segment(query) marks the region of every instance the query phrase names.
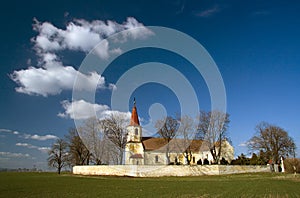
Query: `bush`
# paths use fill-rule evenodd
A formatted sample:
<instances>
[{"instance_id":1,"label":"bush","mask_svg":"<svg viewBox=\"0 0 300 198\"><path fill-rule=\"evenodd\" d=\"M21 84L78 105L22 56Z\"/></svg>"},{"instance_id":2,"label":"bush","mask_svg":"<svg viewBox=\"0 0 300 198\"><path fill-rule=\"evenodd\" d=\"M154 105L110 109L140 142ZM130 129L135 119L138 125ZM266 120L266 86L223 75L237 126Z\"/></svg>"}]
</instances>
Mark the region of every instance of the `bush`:
<instances>
[{"instance_id":1,"label":"bush","mask_svg":"<svg viewBox=\"0 0 300 198\"><path fill-rule=\"evenodd\" d=\"M294 158L288 158L290 159L285 159L284 162L285 172L289 173L293 173L295 172L294 167L296 168L296 172L299 173L300 173L300 159Z\"/></svg>"},{"instance_id":2,"label":"bush","mask_svg":"<svg viewBox=\"0 0 300 198\"><path fill-rule=\"evenodd\" d=\"M200 158L197 162L197 165L202 165L202 160Z\"/></svg>"},{"instance_id":3,"label":"bush","mask_svg":"<svg viewBox=\"0 0 300 198\"><path fill-rule=\"evenodd\" d=\"M207 158L205 158L203 164L205 165L209 165L209 162Z\"/></svg>"},{"instance_id":4,"label":"bush","mask_svg":"<svg viewBox=\"0 0 300 198\"><path fill-rule=\"evenodd\" d=\"M228 165L229 163L223 156L220 162L221 165Z\"/></svg>"}]
</instances>

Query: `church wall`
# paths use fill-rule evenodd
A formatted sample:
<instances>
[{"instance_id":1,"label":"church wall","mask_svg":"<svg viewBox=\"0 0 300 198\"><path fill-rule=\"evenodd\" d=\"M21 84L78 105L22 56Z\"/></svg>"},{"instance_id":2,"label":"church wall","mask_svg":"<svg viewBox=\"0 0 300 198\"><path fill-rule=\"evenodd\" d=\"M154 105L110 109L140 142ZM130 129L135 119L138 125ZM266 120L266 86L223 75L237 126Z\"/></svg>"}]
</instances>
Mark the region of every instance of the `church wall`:
<instances>
[{"instance_id":1,"label":"church wall","mask_svg":"<svg viewBox=\"0 0 300 198\"><path fill-rule=\"evenodd\" d=\"M144 160L142 159L133 159L129 157L133 155L134 154L141 154L142 156L144 155L144 151L142 143L127 143L125 147L125 164L135 164L133 165L140 164L138 165L144 164Z\"/></svg>"},{"instance_id":2,"label":"church wall","mask_svg":"<svg viewBox=\"0 0 300 198\"><path fill-rule=\"evenodd\" d=\"M165 165L166 163L166 157L165 153L157 152L145 151L144 154L144 164L149 165Z\"/></svg>"},{"instance_id":3,"label":"church wall","mask_svg":"<svg viewBox=\"0 0 300 198\"><path fill-rule=\"evenodd\" d=\"M167 165L167 163L166 154L163 152L157 152L149 151L145 151L144 154L144 164L147 165ZM210 164L213 162L213 158L208 150L204 152L198 153L192 153L190 165L196 165L198 160L201 159L203 165L203 163L205 158L207 158ZM170 157L170 162L175 164L176 161L180 163L181 164L187 164L187 160L186 159L185 154L181 153L169 153ZM177 161L176 159L177 157Z\"/></svg>"}]
</instances>

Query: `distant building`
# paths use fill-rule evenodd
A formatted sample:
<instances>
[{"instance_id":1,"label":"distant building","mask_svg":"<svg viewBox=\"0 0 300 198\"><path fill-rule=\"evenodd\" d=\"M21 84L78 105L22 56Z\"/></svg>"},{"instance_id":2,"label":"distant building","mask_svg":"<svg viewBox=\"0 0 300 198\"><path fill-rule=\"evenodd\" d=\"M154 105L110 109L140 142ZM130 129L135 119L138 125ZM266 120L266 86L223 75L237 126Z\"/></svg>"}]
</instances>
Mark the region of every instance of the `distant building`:
<instances>
[{"instance_id":1,"label":"distant building","mask_svg":"<svg viewBox=\"0 0 300 198\"><path fill-rule=\"evenodd\" d=\"M142 137L142 128L140 125L135 100L133 105L130 123L127 129L128 133L127 138L127 143L125 149L125 165L162 165L167 164L166 147L169 146L169 153L170 163L177 164L188 164L188 160L190 164L197 164L197 162L202 164L207 163L213 163L213 158L205 141L203 140L196 140L174 139L171 140L168 145L166 141L162 138L152 137ZM230 142L224 140L222 143L222 147L221 158L223 158L229 162L234 159L234 151L233 147L228 143Z\"/></svg>"}]
</instances>

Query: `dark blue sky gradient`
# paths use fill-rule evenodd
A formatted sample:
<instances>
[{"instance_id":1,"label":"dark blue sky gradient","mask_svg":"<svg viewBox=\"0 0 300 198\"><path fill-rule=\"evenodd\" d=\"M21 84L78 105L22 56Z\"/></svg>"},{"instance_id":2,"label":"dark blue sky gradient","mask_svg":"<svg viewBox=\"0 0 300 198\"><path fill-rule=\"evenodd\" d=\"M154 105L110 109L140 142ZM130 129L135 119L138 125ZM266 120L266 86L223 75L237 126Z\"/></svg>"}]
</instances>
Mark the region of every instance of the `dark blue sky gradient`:
<instances>
[{"instance_id":1,"label":"dark blue sky gradient","mask_svg":"<svg viewBox=\"0 0 300 198\"><path fill-rule=\"evenodd\" d=\"M0 98L0 128L19 131L20 133L44 135L48 133L63 137L74 124L72 120L58 117L58 113L63 111L60 101L72 99L71 91L64 91L58 95L45 97L41 96L32 96L15 92L17 85L8 77L13 71L28 68L27 60L31 59L32 65L36 65L37 59L30 39L38 34L32 29L33 17L42 22L47 21L58 27L62 28L73 19L97 20L111 20L121 23L128 17L133 17L145 25L162 26L176 29L189 35L203 45L213 58L218 66L223 78L227 94L227 108L231 120L229 133L237 154L249 152L244 144L254 134L256 125L262 121L270 122L286 129L293 138L299 149L300 145L299 103L300 99L300 56L299 52L300 40L300 3L296 1L212 1L208 0L192 1L113 1L84 1L80 2L68 1L9 1L3 2L0 9L1 38L0 53ZM145 51L134 51L115 60L105 74L106 79L113 82L124 71L134 65L153 60L170 64L188 76L190 81L194 81L201 107L206 110L210 108L210 100L207 88L203 80L196 81L200 76L195 74L187 61L162 50L144 49ZM155 102L164 102L170 98L168 113L175 114L178 110L178 102L175 96L168 89L158 85L145 85L136 90L133 94L137 96L139 116L148 119L148 107ZM12 135L1 133L0 152L28 153L34 151L14 146L17 141ZM62 59L65 65L72 65L78 68L86 54L72 51L62 53ZM30 167L34 164L44 168L45 164L38 160L45 159L46 154L36 153L31 153L38 156L34 162L24 162L16 165ZM97 102L106 104L109 100L110 92L97 92ZM53 141L31 142L29 143L42 146L49 146ZM154 87L158 94L150 98L149 93ZM0 167L8 167L7 163L0 161ZM117 69L118 63L127 63L122 67ZM203 16L205 10L207 15Z\"/></svg>"}]
</instances>

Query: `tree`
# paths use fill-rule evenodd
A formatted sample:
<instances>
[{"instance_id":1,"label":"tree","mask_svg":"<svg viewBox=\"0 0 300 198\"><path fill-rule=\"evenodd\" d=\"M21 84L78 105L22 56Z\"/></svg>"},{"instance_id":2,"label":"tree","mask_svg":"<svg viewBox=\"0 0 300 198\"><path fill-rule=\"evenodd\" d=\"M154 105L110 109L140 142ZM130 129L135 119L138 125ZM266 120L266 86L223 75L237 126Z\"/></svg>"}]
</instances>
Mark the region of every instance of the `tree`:
<instances>
[{"instance_id":1,"label":"tree","mask_svg":"<svg viewBox=\"0 0 300 198\"><path fill-rule=\"evenodd\" d=\"M91 161L95 164L98 165L105 164L109 164L110 159L113 152L111 148L113 147L111 142L109 140L104 134L101 129L100 122L96 117L92 117L84 121L82 126L78 127L78 132L80 135L87 148L90 152Z\"/></svg>"},{"instance_id":2,"label":"tree","mask_svg":"<svg viewBox=\"0 0 300 198\"><path fill-rule=\"evenodd\" d=\"M101 130L102 130L104 134L112 143L109 147L110 147L111 152L116 151L115 155L112 156L116 164L122 164L123 160L123 152L125 148L127 141L127 131L126 127L129 122L128 119L125 114L119 113L113 113L108 116L108 117L104 119L99 121Z\"/></svg>"},{"instance_id":3,"label":"tree","mask_svg":"<svg viewBox=\"0 0 300 198\"><path fill-rule=\"evenodd\" d=\"M68 165L68 154L67 150L68 146L67 142L61 139L57 139L55 143L52 146L48 153L49 155L48 161L48 165L51 167L57 168L58 175L59 174L60 174L62 168Z\"/></svg>"},{"instance_id":4,"label":"tree","mask_svg":"<svg viewBox=\"0 0 300 198\"><path fill-rule=\"evenodd\" d=\"M164 119L160 120L157 120L155 126L158 130L158 134L163 138L166 144L166 154L167 164L171 163L170 162L169 150L170 150L169 144L172 139L176 136L176 133L179 127L179 122L175 119L169 116Z\"/></svg>"},{"instance_id":5,"label":"tree","mask_svg":"<svg viewBox=\"0 0 300 198\"><path fill-rule=\"evenodd\" d=\"M230 120L229 119L229 114L215 110L210 112L201 111L200 113L199 120L199 124L197 129L197 133L196 137L199 139L203 139L207 145L213 158L215 163L219 163L220 162L221 152L222 154L223 141L227 139L226 134Z\"/></svg>"},{"instance_id":6,"label":"tree","mask_svg":"<svg viewBox=\"0 0 300 198\"><path fill-rule=\"evenodd\" d=\"M195 124L194 119L186 115L184 116L178 116L178 118L177 119L180 125L177 133L175 138L178 138L182 140L177 142L177 146L182 153L186 153L184 155L188 164L190 164L191 158L192 160L192 155L191 151L190 146L194 138L195 132Z\"/></svg>"},{"instance_id":7,"label":"tree","mask_svg":"<svg viewBox=\"0 0 300 198\"><path fill-rule=\"evenodd\" d=\"M262 122L256 126L256 135L255 135L249 140L248 145L249 149L255 151L259 151L263 152L265 156L269 159L273 160L274 163L278 162L281 156L284 156L293 155L296 147L294 142L293 140L288 134L285 130L280 127L264 122Z\"/></svg>"},{"instance_id":8,"label":"tree","mask_svg":"<svg viewBox=\"0 0 300 198\"><path fill-rule=\"evenodd\" d=\"M89 163L91 154L87 148L79 135L77 130L75 128L71 128L69 131L69 133L66 137L68 141L69 151L69 161L71 165L88 165Z\"/></svg>"}]
</instances>

